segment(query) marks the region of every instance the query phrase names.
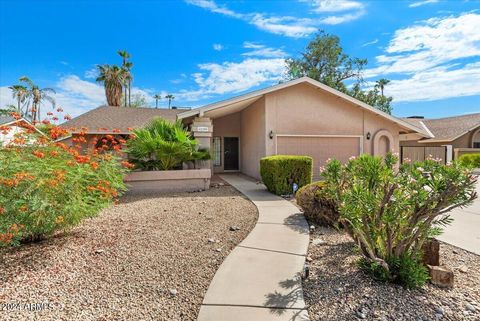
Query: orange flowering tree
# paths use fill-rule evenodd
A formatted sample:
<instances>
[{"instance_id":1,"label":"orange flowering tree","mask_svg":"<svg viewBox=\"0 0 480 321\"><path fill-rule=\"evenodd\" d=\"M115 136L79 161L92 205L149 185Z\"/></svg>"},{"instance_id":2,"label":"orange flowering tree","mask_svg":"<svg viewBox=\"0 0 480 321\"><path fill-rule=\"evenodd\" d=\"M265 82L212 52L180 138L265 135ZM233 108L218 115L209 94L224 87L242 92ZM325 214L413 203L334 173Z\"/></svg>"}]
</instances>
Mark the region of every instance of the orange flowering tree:
<instances>
[{"instance_id":1,"label":"orange flowering tree","mask_svg":"<svg viewBox=\"0 0 480 321\"><path fill-rule=\"evenodd\" d=\"M14 135L12 140L6 145L0 148L0 247L15 245L25 242L39 240L59 230L64 230L75 225L85 218L94 216L103 208L112 203L125 189L123 176L130 164L121 161L114 151L93 149L86 153L81 153L82 145L76 144L72 147L53 140L66 134L66 130L50 124L47 131L49 136L40 135L32 125L24 125L25 132ZM9 128L0 128L3 133L9 132Z\"/></svg>"}]
</instances>

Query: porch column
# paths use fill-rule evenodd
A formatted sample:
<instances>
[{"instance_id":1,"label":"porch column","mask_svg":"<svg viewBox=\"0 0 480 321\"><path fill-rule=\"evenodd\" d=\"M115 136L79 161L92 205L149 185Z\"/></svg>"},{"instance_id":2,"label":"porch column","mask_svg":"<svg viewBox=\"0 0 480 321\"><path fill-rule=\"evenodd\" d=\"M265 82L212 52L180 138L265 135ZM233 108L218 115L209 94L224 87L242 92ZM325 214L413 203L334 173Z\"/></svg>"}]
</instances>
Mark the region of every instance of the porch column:
<instances>
[{"instance_id":1,"label":"porch column","mask_svg":"<svg viewBox=\"0 0 480 321\"><path fill-rule=\"evenodd\" d=\"M211 152L211 144L213 132L213 125L211 119L207 117L196 117L193 122L191 128L193 135L198 142L198 149L205 149ZM211 168L211 160L201 162L201 168Z\"/></svg>"}]
</instances>

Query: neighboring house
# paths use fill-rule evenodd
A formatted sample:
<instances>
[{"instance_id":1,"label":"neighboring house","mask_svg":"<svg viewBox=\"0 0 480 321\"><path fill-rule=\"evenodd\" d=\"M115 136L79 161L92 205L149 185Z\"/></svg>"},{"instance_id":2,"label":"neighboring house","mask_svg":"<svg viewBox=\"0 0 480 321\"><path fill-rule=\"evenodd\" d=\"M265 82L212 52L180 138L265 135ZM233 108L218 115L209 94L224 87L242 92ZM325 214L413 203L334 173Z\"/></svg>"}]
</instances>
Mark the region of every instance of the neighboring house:
<instances>
[{"instance_id":1,"label":"neighboring house","mask_svg":"<svg viewBox=\"0 0 480 321\"><path fill-rule=\"evenodd\" d=\"M444 162L448 162L459 157L461 155L467 153L480 153L480 113L452 117L435 119L424 119L423 117L415 116L404 119L413 125L423 129L428 132L430 137L422 137L416 134L410 134L401 136L401 154L403 159L418 160L423 160L429 157L440 158Z\"/></svg>"},{"instance_id":2,"label":"neighboring house","mask_svg":"<svg viewBox=\"0 0 480 321\"><path fill-rule=\"evenodd\" d=\"M15 135L27 131L26 127L33 128L39 133L45 135L37 129L27 120L23 118L17 119L11 116L0 116L0 146L3 146L9 143L13 139ZM8 128L8 130L3 130L3 128Z\"/></svg>"},{"instance_id":3,"label":"neighboring house","mask_svg":"<svg viewBox=\"0 0 480 321\"><path fill-rule=\"evenodd\" d=\"M179 119L188 127L199 142L200 147L210 148L212 155L212 168L215 173L235 171L242 172L254 178L260 178L259 171L260 158L270 155L281 154L308 155L314 158L314 175L318 176L320 167L331 157L345 162L351 157L366 153L382 156L388 152L399 152L400 135L414 134L418 137L431 137L426 130L402 119L394 117L312 79L304 77L192 110L178 110L113 107L100 107L90 111L62 125L67 128L74 127L73 137L82 131L81 127L89 127L86 131L88 137L108 134L129 135L128 127L141 127L154 117L160 117L173 121Z\"/></svg>"}]
</instances>

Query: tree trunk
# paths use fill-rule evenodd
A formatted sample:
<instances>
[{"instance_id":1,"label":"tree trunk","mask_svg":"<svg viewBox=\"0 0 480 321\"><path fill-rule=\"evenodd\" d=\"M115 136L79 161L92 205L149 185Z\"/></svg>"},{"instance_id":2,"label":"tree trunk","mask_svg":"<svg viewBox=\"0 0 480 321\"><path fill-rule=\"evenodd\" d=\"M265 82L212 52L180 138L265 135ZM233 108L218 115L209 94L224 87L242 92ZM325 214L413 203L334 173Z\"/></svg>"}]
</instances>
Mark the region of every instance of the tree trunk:
<instances>
[{"instance_id":1,"label":"tree trunk","mask_svg":"<svg viewBox=\"0 0 480 321\"><path fill-rule=\"evenodd\" d=\"M131 107L131 81L129 78L128 85L128 106Z\"/></svg>"}]
</instances>

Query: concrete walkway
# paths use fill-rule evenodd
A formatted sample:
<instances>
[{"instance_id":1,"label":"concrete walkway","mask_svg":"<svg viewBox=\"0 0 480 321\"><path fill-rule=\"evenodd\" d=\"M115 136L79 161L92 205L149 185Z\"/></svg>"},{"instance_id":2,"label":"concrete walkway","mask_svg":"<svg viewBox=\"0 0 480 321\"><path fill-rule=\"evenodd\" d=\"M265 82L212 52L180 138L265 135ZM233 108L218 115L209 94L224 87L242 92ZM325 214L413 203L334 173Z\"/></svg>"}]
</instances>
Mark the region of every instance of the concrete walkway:
<instances>
[{"instance_id":1,"label":"concrete walkway","mask_svg":"<svg viewBox=\"0 0 480 321\"><path fill-rule=\"evenodd\" d=\"M266 191L265 187L240 175L221 175L221 177L249 198L258 207L259 215L257 224L248 236L226 258L215 275L204 298L197 321L248 321L252 320L265 321L308 321L309 317L304 303L301 277L309 242L309 236L308 225L303 216L293 204Z\"/></svg>"},{"instance_id":2,"label":"concrete walkway","mask_svg":"<svg viewBox=\"0 0 480 321\"><path fill-rule=\"evenodd\" d=\"M451 216L454 220L450 226L446 227L444 233L438 237L439 240L480 255L480 181L477 184L477 189L478 197L473 204L468 207L460 209L456 209L451 212Z\"/></svg>"}]
</instances>

